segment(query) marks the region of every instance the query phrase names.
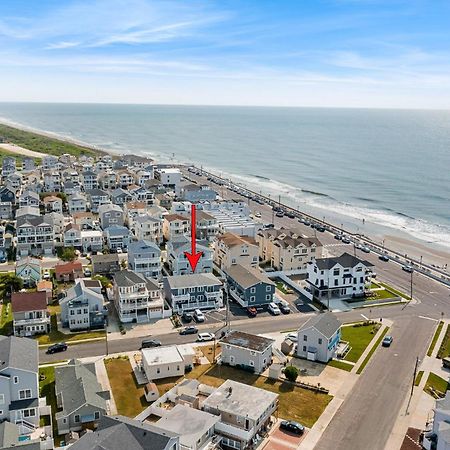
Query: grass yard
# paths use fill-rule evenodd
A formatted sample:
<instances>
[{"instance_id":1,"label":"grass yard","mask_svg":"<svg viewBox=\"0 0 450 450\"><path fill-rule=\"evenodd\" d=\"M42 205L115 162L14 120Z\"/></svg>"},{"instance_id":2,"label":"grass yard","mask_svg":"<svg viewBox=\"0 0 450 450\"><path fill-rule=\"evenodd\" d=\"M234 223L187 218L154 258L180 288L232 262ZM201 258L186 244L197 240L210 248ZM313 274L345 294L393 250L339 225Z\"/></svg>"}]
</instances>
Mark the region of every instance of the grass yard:
<instances>
[{"instance_id":1,"label":"grass yard","mask_svg":"<svg viewBox=\"0 0 450 450\"><path fill-rule=\"evenodd\" d=\"M391 291L384 289L381 290L373 291L374 296L368 297L367 296L367 300L375 300L388 299L395 298L398 296Z\"/></svg>"},{"instance_id":2,"label":"grass yard","mask_svg":"<svg viewBox=\"0 0 450 450\"><path fill-rule=\"evenodd\" d=\"M341 340L349 342L351 349L347 354L344 359L348 361L356 363L361 356L364 351L370 343L375 335L374 329L374 325L364 325L354 326L359 324L355 324L353 325L343 326L341 329Z\"/></svg>"},{"instance_id":3,"label":"grass yard","mask_svg":"<svg viewBox=\"0 0 450 450\"><path fill-rule=\"evenodd\" d=\"M365 367L368 363L373 354L379 346L390 327L386 327L370 350L366 356L366 357L358 369L356 373L359 374L363 371Z\"/></svg>"},{"instance_id":4,"label":"grass yard","mask_svg":"<svg viewBox=\"0 0 450 450\"><path fill-rule=\"evenodd\" d=\"M450 325L448 325L446 329L445 335L442 342L438 352L436 357L441 359L450 356Z\"/></svg>"},{"instance_id":5,"label":"grass yard","mask_svg":"<svg viewBox=\"0 0 450 450\"><path fill-rule=\"evenodd\" d=\"M105 360L105 364L113 395L117 408L119 414L133 418L145 409L148 405L145 396L144 388L137 385L130 362L127 356L119 358L114 358Z\"/></svg>"},{"instance_id":6,"label":"grass yard","mask_svg":"<svg viewBox=\"0 0 450 450\"><path fill-rule=\"evenodd\" d=\"M49 345L54 343L61 342L71 343L87 339L98 338L105 338L106 334L104 330L95 331L91 331L76 333L66 334L58 331L57 326L57 317L54 312L51 316L51 329L50 333L43 335L37 336L37 340L39 345Z\"/></svg>"},{"instance_id":7,"label":"grass yard","mask_svg":"<svg viewBox=\"0 0 450 450\"><path fill-rule=\"evenodd\" d=\"M55 378L54 367L49 367L39 368L39 381L40 395L41 397L45 396L47 400L47 404L51 406L52 413L53 431L53 435L55 442L55 446L59 446L63 436L58 436L57 426L56 422L55 415L58 410L57 406L55 390ZM45 377L41 380L41 376Z\"/></svg>"},{"instance_id":8,"label":"grass yard","mask_svg":"<svg viewBox=\"0 0 450 450\"><path fill-rule=\"evenodd\" d=\"M8 335L12 334L13 330L13 318L12 309L10 301L7 302L5 298L1 307L0 324L0 335Z\"/></svg>"},{"instance_id":9,"label":"grass yard","mask_svg":"<svg viewBox=\"0 0 450 450\"><path fill-rule=\"evenodd\" d=\"M399 296L404 298L408 300L411 300L410 296L398 290L387 284L382 282L378 282L379 285L392 292L395 296Z\"/></svg>"},{"instance_id":10,"label":"grass yard","mask_svg":"<svg viewBox=\"0 0 450 450\"><path fill-rule=\"evenodd\" d=\"M289 291L286 287L284 283L280 281L278 281L274 284L276 284L276 288L282 292L288 295Z\"/></svg>"},{"instance_id":11,"label":"grass yard","mask_svg":"<svg viewBox=\"0 0 450 450\"><path fill-rule=\"evenodd\" d=\"M219 355L220 355L221 351L221 349L220 344L216 343L215 353L213 348L214 344L203 346L198 347L203 354L209 361L211 363L215 362L213 360L215 354L215 356L216 360Z\"/></svg>"},{"instance_id":12,"label":"grass yard","mask_svg":"<svg viewBox=\"0 0 450 450\"><path fill-rule=\"evenodd\" d=\"M431 356L442 329L444 324L444 322L440 321L437 328L435 332L429 348L427 352L427 356Z\"/></svg>"},{"instance_id":13,"label":"grass yard","mask_svg":"<svg viewBox=\"0 0 450 450\"><path fill-rule=\"evenodd\" d=\"M349 372L353 369L354 365L347 363L343 361L337 360L332 360L326 365L333 367L344 370Z\"/></svg>"},{"instance_id":14,"label":"grass yard","mask_svg":"<svg viewBox=\"0 0 450 450\"><path fill-rule=\"evenodd\" d=\"M420 383L424 373L424 371L419 371L416 376L416 378L414 384L416 386L418 386Z\"/></svg>"},{"instance_id":15,"label":"grass yard","mask_svg":"<svg viewBox=\"0 0 450 450\"><path fill-rule=\"evenodd\" d=\"M435 398L441 398L445 396L445 394L449 387L449 383L445 380L434 373L430 373L424 387L424 391L430 395Z\"/></svg>"}]
</instances>

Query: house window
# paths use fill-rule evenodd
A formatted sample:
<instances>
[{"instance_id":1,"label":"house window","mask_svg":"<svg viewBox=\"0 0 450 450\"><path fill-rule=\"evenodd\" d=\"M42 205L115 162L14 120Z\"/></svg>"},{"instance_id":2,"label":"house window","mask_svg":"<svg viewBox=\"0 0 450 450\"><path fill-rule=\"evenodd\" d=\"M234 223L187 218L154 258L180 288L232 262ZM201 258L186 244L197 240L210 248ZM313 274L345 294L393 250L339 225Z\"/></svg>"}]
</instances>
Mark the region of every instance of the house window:
<instances>
[{"instance_id":1,"label":"house window","mask_svg":"<svg viewBox=\"0 0 450 450\"><path fill-rule=\"evenodd\" d=\"M254 367L255 363L254 365L254 361L250 360L249 363L251 367Z\"/></svg>"},{"instance_id":2,"label":"house window","mask_svg":"<svg viewBox=\"0 0 450 450\"><path fill-rule=\"evenodd\" d=\"M338 269L334 269L333 274L335 276L339 276L340 272L340 270Z\"/></svg>"},{"instance_id":3,"label":"house window","mask_svg":"<svg viewBox=\"0 0 450 450\"><path fill-rule=\"evenodd\" d=\"M306 352L306 346L303 346L303 351Z\"/></svg>"},{"instance_id":4,"label":"house window","mask_svg":"<svg viewBox=\"0 0 450 450\"><path fill-rule=\"evenodd\" d=\"M269 294L267 295L266 296L266 300L269 301L271 300L271 295Z\"/></svg>"},{"instance_id":5,"label":"house window","mask_svg":"<svg viewBox=\"0 0 450 450\"><path fill-rule=\"evenodd\" d=\"M157 368L156 373L159 374L160 374L160 368Z\"/></svg>"},{"instance_id":6,"label":"house window","mask_svg":"<svg viewBox=\"0 0 450 450\"><path fill-rule=\"evenodd\" d=\"M99 411L95 411L94 415L94 419L97 420L100 418L100 413Z\"/></svg>"},{"instance_id":7,"label":"house window","mask_svg":"<svg viewBox=\"0 0 450 450\"><path fill-rule=\"evenodd\" d=\"M19 390L19 399L24 399L31 398L31 391L30 389L26 389L24 390Z\"/></svg>"},{"instance_id":8,"label":"house window","mask_svg":"<svg viewBox=\"0 0 450 450\"><path fill-rule=\"evenodd\" d=\"M79 415L75 415L74 418L75 423L81 422L80 421L80 417Z\"/></svg>"},{"instance_id":9,"label":"house window","mask_svg":"<svg viewBox=\"0 0 450 450\"><path fill-rule=\"evenodd\" d=\"M255 296L251 296L250 298L250 302L255 302Z\"/></svg>"},{"instance_id":10,"label":"house window","mask_svg":"<svg viewBox=\"0 0 450 450\"><path fill-rule=\"evenodd\" d=\"M268 285L266 287L266 292L270 292L271 291L271 287L272 286Z\"/></svg>"},{"instance_id":11,"label":"house window","mask_svg":"<svg viewBox=\"0 0 450 450\"><path fill-rule=\"evenodd\" d=\"M256 288L254 287L253 286L250 290L250 293L255 293L256 292Z\"/></svg>"},{"instance_id":12,"label":"house window","mask_svg":"<svg viewBox=\"0 0 450 450\"><path fill-rule=\"evenodd\" d=\"M304 341L307 342L307 335L304 335L303 338Z\"/></svg>"},{"instance_id":13,"label":"house window","mask_svg":"<svg viewBox=\"0 0 450 450\"><path fill-rule=\"evenodd\" d=\"M19 380L19 377L18 376L14 376L13 380L14 384L18 384Z\"/></svg>"},{"instance_id":14,"label":"house window","mask_svg":"<svg viewBox=\"0 0 450 450\"><path fill-rule=\"evenodd\" d=\"M319 338L318 340L318 344L321 345L322 343L322 338Z\"/></svg>"}]
</instances>

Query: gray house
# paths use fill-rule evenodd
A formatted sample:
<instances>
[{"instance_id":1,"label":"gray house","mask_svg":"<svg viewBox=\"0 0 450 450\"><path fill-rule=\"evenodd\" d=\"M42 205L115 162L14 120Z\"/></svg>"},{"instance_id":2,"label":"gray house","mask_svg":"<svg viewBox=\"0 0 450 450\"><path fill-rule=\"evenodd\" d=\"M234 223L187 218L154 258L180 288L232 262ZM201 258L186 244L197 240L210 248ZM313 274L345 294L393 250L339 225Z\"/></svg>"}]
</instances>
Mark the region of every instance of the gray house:
<instances>
[{"instance_id":1,"label":"gray house","mask_svg":"<svg viewBox=\"0 0 450 450\"><path fill-rule=\"evenodd\" d=\"M75 443L71 446L71 450L90 450L97 449L120 450L180 450L178 434L159 428L152 424L135 420L122 416L103 416L100 421L97 430L92 433L88 433L84 435Z\"/></svg>"},{"instance_id":2,"label":"gray house","mask_svg":"<svg viewBox=\"0 0 450 450\"><path fill-rule=\"evenodd\" d=\"M118 254L106 254L104 255L93 255L91 260L92 262L92 268L93 274L99 274L106 275L115 273L121 269L119 261L119 257Z\"/></svg>"},{"instance_id":3,"label":"gray house","mask_svg":"<svg viewBox=\"0 0 450 450\"><path fill-rule=\"evenodd\" d=\"M226 269L226 275L229 295L239 303L242 307L254 307L268 304L273 302L273 296L275 292L275 284L264 274L257 268L243 266L236 264Z\"/></svg>"},{"instance_id":4,"label":"gray house","mask_svg":"<svg viewBox=\"0 0 450 450\"><path fill-rule=\"evenodd\" d=\"M318 361L326 363L332 359L335 355L336 351L341 335L341 322L337 319L335 315L330 312L318 314L309 319L298 331L297 356L303 358L314 361Z\"/></svg>"},{"instance_id":5,"label":"gray house","mask_svg":"<svg viewBox=\"0 0 450 450\"><path fill-rule=\"evenodd\" d=\"M58 408L61 409L56 415L57 426L59 435L68 433L70 431L78 431L87 428L96 428L101 417L107 414L108 408L106 401L111 397L109 391L104 391L97 379L96 371L94 363L84 364L77 360L71 360L68 365L55 367L55 390Z\"/></svg>"},{"instance_id":6,"label":"gray house","mask_svg":"<svg viewBox=\"0 0 450 450\"><path fill-rule=\"evenodd\" d=\"M112 251L116 251L120 248L122 250L128 249L127 248L132 236L130 231L127 227L119 225L112 225L103 230L105 231L103 233L108 248Z\"/></svg>"},{"instance_id":7,"label":"gray house","mask_svg":"<svg viewBox=\"0 0 450 450\"><path fill-rule=\"evenodd\" d=\"M7 420L19 426L20 434L31 434L39 425L39 397L38 374L38 345L37 341L27 338L11 337L0 336L0 359L2 363L0 370L0 399L1 403L0 416L0 421Z\"/></svg>"},{"instance_id":8,"label":"gray house","mask_svg":"<svg viewBox=\"0 0 450 450\"><path fill-rule=\"evenodd\" d=\"M107 311L104 307L104 298L102 292L102 286L99 280L91 280L81 279L76 284L68 290L64 299L60 300L61 310L61 322L64 327L68 327L70 331L103 328L105 324Z\"/></svg>"},{"instance_id":9,"label":"gray house","mask_svg":"<svg viewBox=\"0 0 450 450\"><path fill-rule=\"evenodd\" d=\"M272 349L274 340L260 336L234 330L221 340L221 349L222 347L221 359L222 363L232 366L239 367L259 373L264 372L270 365L272 361Z\"/></svg>"},{"instance_id":10,"label":"gray house","mask_svg":"<svg viewBox=\"0 0 450 450\"><path fill-rule=\"evenodd\" d=\"M144 276L159 279L161 272L161 251L158 245L153 242L145 240L141 240L139 241L131 242L128 246L128 269L144 275Z\"/></svg>"},{"instance_id":11,"label":"gray house","mask_svg":"<svg viewBox=\"0 0 450 450\"><path fill-rule=\"evenodd\" d=\"M122 208L119 206L111 203L109 204L104 204L99 207L98 211L100 223L103 230L113 225L117 225L122 226L124 225L124 214Z\"/></svg>"}]
</instances>

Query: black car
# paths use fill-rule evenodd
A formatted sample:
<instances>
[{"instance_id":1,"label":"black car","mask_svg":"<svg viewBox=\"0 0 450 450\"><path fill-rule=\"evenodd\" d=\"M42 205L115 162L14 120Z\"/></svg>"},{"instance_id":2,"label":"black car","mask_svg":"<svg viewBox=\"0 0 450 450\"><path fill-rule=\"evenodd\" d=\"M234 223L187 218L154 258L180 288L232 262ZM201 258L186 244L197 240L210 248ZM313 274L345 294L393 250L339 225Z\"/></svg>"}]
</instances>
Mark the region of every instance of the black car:
<instances>
[{"instance_id":1,"label":"black car","mask_svg":"<svg viewBox=\"0 0 450 450\"><path fill-rule=\"evenodd\" d=\"M185 323L189 323L192 322L193 318L193 315L190 313L186 313L186 312L182 314L182 319Z\"/></svg>"},{"instance_id":2,"label":"black car","mask_svg":"<svg viewBox=\"0 0 450 450\"><path fill-rule=\"evenodd\" d=\"M296 217L294 213L289 211L289 212L286 213L286 215L288 218L295 219L295 217Z\"/></svg>"},{"instance_id":3,"label":"black car","mask_svg":"<svg viewBox=\"0 0 450 450\"><path fill-rule=\"evenodd\" d=\"M141 349L148 348L158 347L161 346L161 342L157 340L153 339L146 339L141 342Z\"/></svg>"},{"instance_id":4,"label":"black car","mask_svg":"<svg viewBox=\"0 0 450 450\"><path fill-rule=\"evenodd\" d=\"M68 347L67 344L62 342L63 343L52 344L54 345L49 346L46 352L47 354L51 354L61 352L66 351Z\"/></svg>"},{"instance_id":5,"label":"black car","mask_svg":"<svg viewBox=\"0 0 450 450\"><path fill-rule=\"evenodd\" d=\"M297 434L301 435L305 432L304 426L297 422L293 421L282 421L280 424L280 429L281 429Z\"/></svg>"},{"instance_id":6,"label":"black car","mask_svg":"<svg viewBox=\"0 0 450 450\"><path fill-rule=\"evenodd\" d=\"M279 303L278 306L280 310L283 314L290 314L291 310L290 310L289 306L283 303Z\"/></svg>"},{"instance_id":7,"label":"black car","mask_svg":"<svg viewBox=\"0 0 450 450\"><path fill-rule=\"evenodd\" d=\"M188 326L181 330L180 330L179 334L181 335L185 335L196 334L198 333L198 329L194 326Z\"/></svg>"},{"instance_id":8,"label":"black car","mask_svg":"<svg viewBox=\"0 0 450 450\"><path fill-rule=\"evenodd\" d=\"M389 335L388 335L386 336L385 336L382 342L382 346L385 347L390 347L393 341L393 337Z\"/></svg>"},{"instance_id":9,"label":"black car","mask_svg":"<svg viewBox=\"0 0 450 450\"><path fill-rule=\"evenodd\" d=\"M379 258L381 261L388 262L390 259L388 255L384 254L383 254L379 256Z\"/></svg>"},{"instance_id":10,"label":"black car","mask_svg":"<svg viewBox=\"0 0 450 450\"><path fill-rule=\"evenodd\" d=\"M317 224L316 229L319 232L325 232L326 230L326 228L324 226L318 225Z\"/></svg>"}]
</instances>

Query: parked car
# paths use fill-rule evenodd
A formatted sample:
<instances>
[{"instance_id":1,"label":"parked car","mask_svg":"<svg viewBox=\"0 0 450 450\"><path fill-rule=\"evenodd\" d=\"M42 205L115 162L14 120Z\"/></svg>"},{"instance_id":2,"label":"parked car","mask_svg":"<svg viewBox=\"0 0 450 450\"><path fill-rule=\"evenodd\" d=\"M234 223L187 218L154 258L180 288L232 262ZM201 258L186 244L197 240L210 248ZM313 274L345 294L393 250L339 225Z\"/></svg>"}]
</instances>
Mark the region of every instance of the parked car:
<instances>
[{"instance_id":1,"label":"parked car","mask_svg":"<svg viewBox=\"0 0 450 450\"><path fill-rule=\"evenodd\" d=\"M295 219L295 217L296 217L294 213L289 211L289 212L286 213L286 215L288 218Z\"/></svg>"},{"instance_id":2,"label":"parked car","mask_svg":"<svg viewBox=\"0 0 450 450\"><path fill-rule=\"evenodd\" d=\"M334 239L341 241L342 241L342 237L343 238L341 234L336 234L335 236L334 234Z\"/></svg>"},{"instance_id":3,"label":"parked car","mask_svg":"<svg viewBox=\"0 0 450 450\"><path fill-rule=\"evenodd\" d=\"M47 268L44 272L43 277L44 280L49 280L50 278L50 273L48 269Z\"/></svg>"},{"instance_id":4,"label":"parked car","mask_svg":"<svg viewBox=\"0 0 450 450\"><path fill-rule=\"evenodd\" d=\"M317 231L320 232L325 232L326 230L326 228L325 227L321 225L317 225L316 228Z\"/></svg>"},{"instance_id":5,"label":"parked car","mask_svg":"<svg viewBox=\"0 0 450 450\"><path fill-rule=\"evenodd\" d=\"M273 302L269 304L268 308L269 312L270 312L274 315L280 315L281 313L281 312L278 306Z\"/></svg>"},{"instance_id":6,"label":"parked car","mask_svg":"<svg viewBox=\"0 0 450 450\"><path fill-rule=\"evenodd\" d=\"M385 347L390 347L393 341L393 337L389 335L388 335L386 336L385 336L382 342L382 346Z\"/></svg>"},{"instance_id":7,"label":"parked car","mask_svg":"<svg viewBox=\"0 0 450 450\"><path fill-rule=\"evenodd\" d=\"M141 343L141 349L148 348L158 347L161 346L161 342L159 340L151 339L143 339Z\"/></svg>"},{"instance_id":8,"label":"parked car","mask_svg":"<svg viewBox=\"0 0 450 450\"><path fill-rule=\"evenodd\" d=\"M402 270L408 273L412 273L414 270L412 266L408 265L403 265L402 268Z\"/></svg>"},{"instance_id":9,"label":"parked car","mask_svg":"<svg viewBox=\"0 0 450 450\"><path fill-rule=\"evenodd\" d=\"M48 347L46 352L47 354L51 354L61 352L66 351L68 347L66 343L62 342L61 343L57 343L52 345Z\"/></svg>"},{"instance_id":10,"label":"parked car","mask_svg":"<svg viewBox=\"0 0 450 450\"><path fill-rule=\"evenodd\" d=\"M298 334L294 332L289 333L286 337L286 339L288 339L295 343L299 342L298 341Z\"/></svg>"},{"instance_id":11,"label":"parked car","mask_svg":"<svg viewBox=\"0 0 450 450\"><path fill-rule=\"evenodd\" d=\"M92 275L92 271L88 268L85 268L84 271L84 276L86 277L90 277Z\"/></svg>"},{"instance_id":12,"label":"parked car","mask_svg":"<svg viewBox=\"0 0 450 450\"><path fill-rule=\"evenodd\" d=\"M255 307L249 307L245 310L247 311L247 315L250 317L256 317L257 315L257 311Z\"/></svg>"},{"instance_id":13,"label":"parked car","mask_svg":"<svg viewBox=\"0 0 450 450\"><path fill-rule=\"evenodd\" d=\"M194 318L196 322L203 322L205 321L205 317L203 313L200 309L196 309L194 312Z\"/></svg>"},{"instance_id":14,"label":"parked car","mask_svg":"<svg viewBox=\"0 0 450 450\"><path fill-rule=\"evenodd\" d=\"M365 253L370 253L371 251L369 247L365 246L364 246L360 249Z\"/></svg>"},{"instance_id":15,"label":"parked car","mask_svg":"<svg viewBox=\"0 0 450 450\"><path fill-rule=\"evenodd\" d=\"M275 215L277 216L275 217L280 217L280 218L284 217L284 212L282 211L277 211Z\"/></svg>"},{"instance_id":16,"label":"parked car","mask_svg":"<svg viewBox=\"0 0 450 450\"><path fill-rule=\"evenodd\" d=\"M193 318L193 315L190 313L185 312L185 314L184 312L181 318L182 318L182 319L185 323L189 323L192 322Z\"/></svg>"},{"instance_id":17,"label":"parked car","mask_svg":"<svg viewBox=\"0 0 450 450\"><path fill-rule=\"evenodd\" d=\"M188 326L181 330L180 330L179 334L182 335L187 335L194 334L198 333L198 329L194 326Z\"/></svg>"},{"instance_id":18,"label":"parked car","mask_svg":"<svg viewBox=\"0 0 450 450\"><path fill-rule=\"evenodd\" d=\"M261 213L259 212L257 212L253 215L257 218L261 218Z\"/></svg>"},{"instance_id":19,"label":"parked car","mask_svg":"<svg viewBox=\"0 0 450 450\"><path fill-rule=\"evenodd\" d=\"M285 314L290 314L291 311L289 305L287 301L282 300L281 302L277 304L277 305L282 313Z\"/></svg>"},{"instance_id":20,"label":"parked car","mask_svg":"<svg viewBox=\"0 0 450 450\"><path fill-rule=\"evenodd\" d=\"M383 254L379 256L379 258L381 261L388 262L390 259L388 255L387 254Z\"/></svg>"},{"instance_id":21,"label":"parked car","mask_svg":"<svg viewBox=\"0 0 450 450\"><path fill-rule=\"evenodd\" d=\"M281 429L297 434L301 435L305 432L304 426L297 422L293 421L282 421L280 424L280 429Z\"/></svg>"},{"instance_id":22,"label":"parked car","mask_svg":"<svg viewBox=\"0 0 450 450\"><path fill-rule=\"evenodd\" d=\"M346 244L350 244L351 242L351 241L348 237L344 236L342 238L342 243Z\"/></svg>"},{"instance_id":23,"label":"parked car","mask_svg":"<svg viewBox=\"0 0 450 450\"><path fill-rule=\"evenodd\" d=\"M205 332L203 333L199 333L197 339L197 341L202 342L206 342L211 341L215 339L215 335L212 333Z\"/></svg>"}]
</instances>

